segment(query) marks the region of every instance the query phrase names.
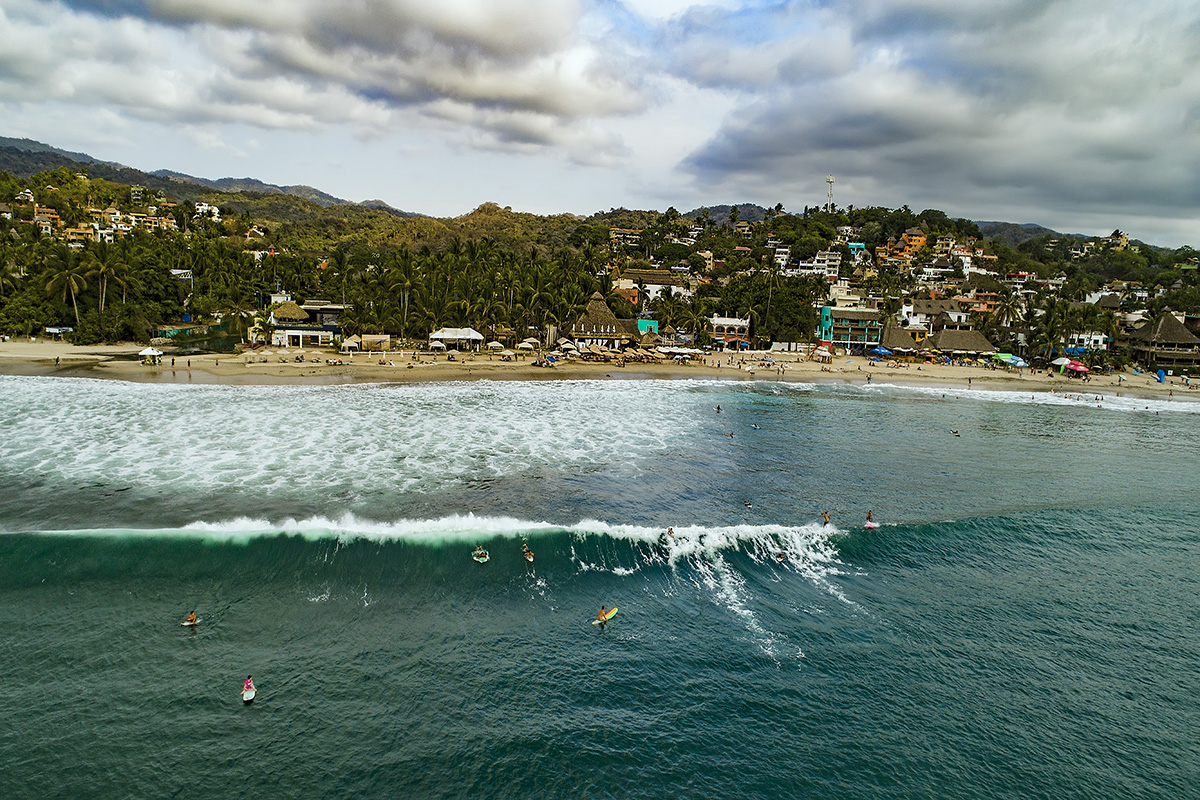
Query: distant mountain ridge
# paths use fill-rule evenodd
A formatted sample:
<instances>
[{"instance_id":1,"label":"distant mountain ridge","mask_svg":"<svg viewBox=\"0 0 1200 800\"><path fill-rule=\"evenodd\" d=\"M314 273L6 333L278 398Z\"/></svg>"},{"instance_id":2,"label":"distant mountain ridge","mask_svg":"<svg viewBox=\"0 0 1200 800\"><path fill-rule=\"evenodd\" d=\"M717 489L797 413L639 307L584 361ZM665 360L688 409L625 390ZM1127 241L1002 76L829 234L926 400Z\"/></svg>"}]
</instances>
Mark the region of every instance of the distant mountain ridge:
<instances>
[{"instance_id":1,"label":"distant mountain ridge","mask_svg":"<svg viewBox=\"0 0 1200 800\"><path fill-rule=\"evenodd\" d=\"M283 186L270 184L250 177L234 178L208 179L164 169L154 171L150 174L174 180L194 183L220 191L233 193L242 192L272 193L287 194L313 201L324 207L349 204L353 202L326 193L308 185L297 185Z\"/></svg>"},{"instance_id":2,"label":"distant mountain ridge","mask_svg":"<svg viewBox=\"0 0 1200 800\"><path fill-rule=\"evenodd\" d=\"M0 137L0 169L18 177L27 178L39 172L65 167L77 169L84 167L90 176L127 184L136 184L175 195L184 200L194 200L204 189L232 193L283 194L311 201L323 207L357 204L306 185L279 186L251 178L233 178L207 179L167 169L146 172L115 162L102 160L85 153L69 151L30 139L6 137ZM359 205L382 210L401 218L423 217L427 215L399 210L380 200L369 200Z\"/></svg>"}]
</instances>

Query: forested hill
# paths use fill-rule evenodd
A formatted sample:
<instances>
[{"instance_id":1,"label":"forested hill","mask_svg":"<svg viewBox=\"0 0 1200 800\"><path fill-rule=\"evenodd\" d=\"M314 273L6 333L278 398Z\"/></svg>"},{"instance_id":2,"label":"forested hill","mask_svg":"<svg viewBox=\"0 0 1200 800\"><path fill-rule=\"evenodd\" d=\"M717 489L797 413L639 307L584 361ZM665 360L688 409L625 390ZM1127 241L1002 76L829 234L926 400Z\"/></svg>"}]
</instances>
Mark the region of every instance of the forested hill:
<instances>
[{"instance_id":1,"label":"forested hill","mask_svg":"<svg viewBox=\"0 0 1200 800\"><path fill-rule=\"evenodd\" d=\"M212 179L202 178L166 169L146 172L114 162L106 162L84 153L67 151L34 140L0 137L0 170L20 178L29 178L36 174L60 168L66 168L86 173L90 177L128 185L139 185L163 194L174 201L220 203L220 199L213 199L212 192L247 195L285 195L309 201L323 207L353 205L353 201L344 200L307 185L279 186L248 177ZM398 210L379 201L370 201L363 205L387 211L395 216L416 217L424 215Z\"/></svg>"}]
</instances>

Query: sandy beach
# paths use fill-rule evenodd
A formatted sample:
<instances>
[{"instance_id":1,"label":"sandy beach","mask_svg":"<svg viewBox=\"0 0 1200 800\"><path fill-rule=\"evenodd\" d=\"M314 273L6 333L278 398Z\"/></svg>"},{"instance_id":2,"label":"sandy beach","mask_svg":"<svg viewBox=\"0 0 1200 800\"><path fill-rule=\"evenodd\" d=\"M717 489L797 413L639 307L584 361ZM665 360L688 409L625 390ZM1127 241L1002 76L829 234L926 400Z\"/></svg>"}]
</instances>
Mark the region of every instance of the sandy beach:
<instances>
[{"instance_id":1,"label":"sandy beach","mask_svg":"<svg viewBox=\"0 0 1200 800\"><path fill-rule=\"evenodd\" d=\"M412 361L412 352L343 356L331 351L307 351L306 361L297 363L293 357L267 356L265 362L239 355L171 355L168 351L157 366L142 364L137 353L146 346L138 343L78 346L59 341L16 339L0 343L0 374L100 378L140 382L251 385L289 384L310 385L385 382L417 382L495 380L602 379L703 379L788 381L860 385L867 383L1035 392L1064 391L1106 395L1116 394L1153 397L1193 395L1177 375L1160 384L1147 374L1097 375L1087 383L1042 370L1006 370L941 364L896 364L882 360L874 364L862 356L837 357L827 366L784 351L771 353L776 365L764 364L761 354L735 355L731 365L728 354L713 354L682 364L669 361L657 364L631 363L621 368L613 363L595 363L574 359L549 368L532 366L532 357L508 362L487 353L461 355L462 360L449 361L444 354L419 353L417 361ZM341 358L342 364L324 363Z\"/></svg>"}]
</instances>

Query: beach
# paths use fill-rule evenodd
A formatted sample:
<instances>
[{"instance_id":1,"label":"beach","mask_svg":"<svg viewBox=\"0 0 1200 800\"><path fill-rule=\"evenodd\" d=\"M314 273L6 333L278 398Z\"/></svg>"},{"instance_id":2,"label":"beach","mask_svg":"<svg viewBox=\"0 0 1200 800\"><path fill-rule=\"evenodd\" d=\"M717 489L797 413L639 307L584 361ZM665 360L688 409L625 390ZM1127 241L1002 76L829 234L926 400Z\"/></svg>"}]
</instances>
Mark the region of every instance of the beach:
<instances>
[{"instance_id":1,"label":"beach","mask_svg":"<svg viewBox=\"0 0 1200 800\"><path fill-rule=\"evenodd\" d=\"M332 350L306 350L304 362L297 362L293 354L262 356L212 354L172 356L168 350L157 365L144 364L137 354L146 346L138 343L80 346L59 341L18 339L0 342L0 374L36 376L90 377L139 382L241 385L330 385L360 383L494 380L619 379L778 381L854 385L873 384L997 390L1156 397L1189 396L1193 394L1177 375L1160 384L1148 373L1095 376L1087 382L1044 370L1011 370L929 363L896 364L885 359L875 362L861 356L839 356L827 364L805 359L798 353L782 351L746 354L711 353L680 364L668 359L660 363L599 363L573 358L550 367L533 366L535 355L519 356L511 362L489 353L463 353L452 361L440 353L406 351L386 353L361 353L350 357Z\"/></svg>"}]
</instances>

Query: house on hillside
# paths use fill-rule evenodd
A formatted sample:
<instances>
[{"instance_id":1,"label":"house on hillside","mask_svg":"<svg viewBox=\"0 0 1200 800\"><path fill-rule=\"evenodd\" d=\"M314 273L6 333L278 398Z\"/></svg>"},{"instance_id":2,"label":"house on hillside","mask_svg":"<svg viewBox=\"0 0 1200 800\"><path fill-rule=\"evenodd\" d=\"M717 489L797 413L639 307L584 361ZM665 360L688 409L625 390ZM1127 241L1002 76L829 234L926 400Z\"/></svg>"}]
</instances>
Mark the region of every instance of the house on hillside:
<instances>
[{"instance_id":1,"label":"house on hillside","mask_svg":"<svg viewBox=\"0 0 1200 800\"><path fill-rule=\"evenodd\" d=\"M645 269L625 269L615 283L614 288L628 298L631 292L636 299L630 301L637 307L644 302L650 302L662 294L669 288L676 297L687 299L691 297L693 292L690 276L667 270ZM644 298L639 290L639 286L644 287Z\"/></svg>"}]
</instances>

